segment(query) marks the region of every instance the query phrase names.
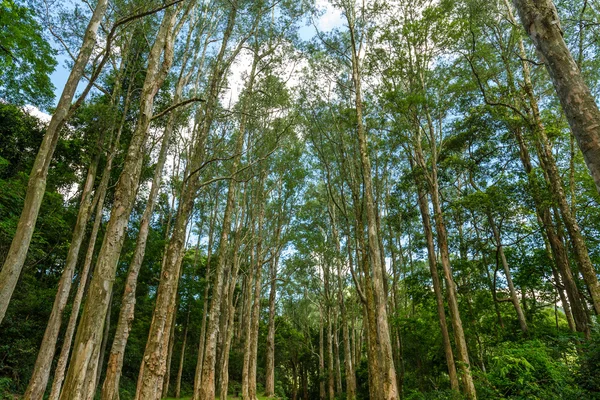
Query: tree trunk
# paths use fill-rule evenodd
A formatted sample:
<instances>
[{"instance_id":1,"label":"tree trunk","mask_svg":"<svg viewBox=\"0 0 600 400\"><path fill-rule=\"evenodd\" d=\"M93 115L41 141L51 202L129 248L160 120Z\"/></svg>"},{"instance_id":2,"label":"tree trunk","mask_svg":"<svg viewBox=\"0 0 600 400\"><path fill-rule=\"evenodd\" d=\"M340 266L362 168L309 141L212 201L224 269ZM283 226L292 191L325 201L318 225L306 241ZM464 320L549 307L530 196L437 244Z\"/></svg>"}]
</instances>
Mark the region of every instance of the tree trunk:
<instances>
[{"instance_id":1,"label":"tree trunk","mask_svg":"<svg viewBox=\"0 0 600 400\"><path fill-rule=\"evenodd\" d=\"M526 334L528 331L527 323L519 302L518 295L516 291L512 280L512 276L504 251L499 230L490 212L487 213L488 220L494 236L499 257L501 261L505 275L507 281L512 302L516 312L521 330Z\"/></svg>"},{"instance_id":2,"label":"tree trunk","mask_svg":"<svg viewBox=\"0 0 600 400\"><path fill-rule=\"evenodd\" d=\"M96 381L93 387L97 388L99 384L100 379L103 368L105 355L108 341L108 336L110 331L111 311L113 298L112 295L109 302L108 311L106 315L104 330L102 342L97 369L96 377ZM93 394L92 398L96 396Z\"/></svg>"},{"instance_id":3,"label":"tree trunk","mask_svg":"<svg viewBox=\"0 0 600 400\"><path fill-rule=\"evenodd\" d=\"M87 394L96 392L93 386L95 376L87 376L94 373L97 364L105 316L107 312L118 261L131 211L137 191L143 162L142 152L151 118L155 96L164 79L161 75L161 56L165 42L172 27L176 13L171 8L166 11L149 58L147 72L142 91L140 105L140 113L135 130L132 136L124 164L123 169L115 190L115 198L98 258L95 273L90 284L90 288L76 338L73 354L60 400L73 400L85 398ZM165 53L165 63L170 63L173 56Z\"/></svg>"},{"instance_id":4,"label":"tree trunk","mask_svg":"<svg viewBox=\"0 0 600 400\"><path fill-rule=\"evenodd\" d=\"M456 285L453 278L450 262L447 235L443 214L439 197L439 188L437 178L437 164L436 150L435 147L431 150L434 155L435 159L432 165L430 197L432 201L438 241L441 258L442 267L447 286L446 292L455 339L455 343L460 363L460 367L462 374L463 389L468 399L476 400L476 393L471 373L469 356L457 300ZM431 142L435 144L435 138L431 137Z\"/></svg>"},{"instance_id":5,"label":"tree trunk","mask_svg":"<svg viewBox=\"0 0 600 400\"><path fill-rule=\"evenodd\" d=\"M81 304L87 287L88 279L91 270L96 241L101 226L105 200L112 168L112 164L118 147L125 120L125 116L128 112L131 95L131 90L129 90L124 105L124 114L117 132L108 154L101 180L95 193L93 203L96 203L96 208L93 227L91 232L79 283L73 302L71 312L65 333L61 350L55 371L52 387L49 400L58 400L61 391L68 360L79 314Z\"/></svg>"},{"instance_id":6,"label":"tree trunk","mask_svg":"<svg viewBox=\"0 0 600 400\"><path fill-rule=\"evenodd\" d=\"M449 334L446 319L442 287L437 268L436 252L435 250L433 232L431 225L431 220L426 192L422 184L422 177L415 175L415 182L417 186L418 203L422 219L428 254L428 262L433 284L434 291L436 298L437 309L439 324L442 336L449 377L452 390L459 392L460 391L457 372Z\"/></svg>"},{"instance_id":7,"label":"tree trunk","mask_svg":"<svg viewBox=\"0 0 600 400\"><path fill-rule=\"evenodd\" d=\"M319 379L319 400L325 400L326 396L325 386L325 382L322 375L325 370L324 349L324 332L323 316L322 307L319 307L320 316L319 321L319 375L318 373Z\"/></svg>"},{"instance_id":8,"label":"tree trunk","mask_svg":"<svg viewBox=\"0 0 600 400\"><path fill-rule=\"evenodd\" d=\"M373 278L373 291L375 303L376 329L381 359L381 375L383 399L388 400L397 400L399 397L388 322L384 284L383 267L381 263L381 251L377 223L376 208L373 196L373 188L366 131L363 122L363 110L358 48L355 40L354 23L351 19L350 14L346 12L350 31L352 58L352 75L355 92L355 103L357 122L357 131L364 188L365 204L367 223L369 257Z\"/></svg>"},{"instance_id":9,"label":"tree trunk","mask_svg":"<svg viewBox=\"0 0 600 400\"><path fill-rule=\"evenodd\" d=\"M152 319L143 359L138 377L135 400L160 399L162 394L165 380L172 327L175 322L177 303L177 292L183 258L185 254L185 246L188 222L193 209L196 196L194 191L184 187L182 191L182 196L175 220L173 232L166 251Z\"/></svg>"},{"instance_id":10,"label":"tree trunk","mask_svg":"<svg viewBox=\"0 0 600 400\"><path fill-rule=\"evenodd\" d=\"M271 264L270 275L269 309L268 324L268 328L266 350L266 363L265 372L266 376L264 397L274 397L275 393L275 338L276 290L277 268L277 259Z\"/></svg>"},{"instance_id":11,"label":"tree trunk","mask_svg":"<svg viewBox=\"0 0 600 400\"><path fill-rule=\"evenodd\" d=\"M41 400L46 389L55 352L64 310L67 303L80 250L85 234L85 229L92 210L92 195L99 159L98 154L92 162L82 189L80 206L64 269L58 285L57 293L36 361L30 381L24 396L25 400ZM84 285L85 280L79 284Z\"/></svg>"},{"instance_id":12,"label":"tree trunk","mask_svg":"<svg viewBox=\"0 0 600 400\"><path fill-rule=\"evenodd\" d=\"M150 223L161 186L162 174L168 151L170 138L174 127L174 116L172 113L163 135L161 147L154 173L150 191L144 212L142 216L134 253L127 275L114 339L112 345L108 362L107 371L102 390L102 400L119 400L118 392L125 350L135 313L137 279L144 259L147 241L150 230ZM174 104L179 97L175 95Z\"/></svg>"},{"instance_id":13,"label":"tree trunk","mask_svg":"<svg viewBox=\"0 0 600 400\"><path fill-rule=\"evenodd\" d=\"M183 339L178 370L176 381L175 396L176 399L179 399L181 395L181 383L185 356L189 324L190 311L188 308L186 319L186 324L184 330Z\"/></svg>"},{"instance_id":14,"label":"tree trunk","mask_svg":"<svg viewBox=\"0 0 600 400\"><path fill-rule=\"evenodd\" d=\"M32 168L25 197L24 206L9 250L0 273L0 323L2 322L25 261L39 211L45 192L48 172L51 160L59 138L60 132L66 121L74 94L82 77L97 40L97 31L104 16L107 8L108 0L99 0L97 3L84 35L83 41L56 108L46 131Z\"/></svg>"},{"instance_id":15,"label":"tree trunk","mask_svg":"<svg viewBox=\"0 0 600 400\"><path fill-rule=\"evenodd\" d=\"M565 43L557 12L552 0L513 0L526 31L543 58L572 131L577 141L598 190L600 193L600 112L594 98L584 80L577 64ZM591 290L596 299L600 299L600 287L594 286Z\"/></svg>"}]
</instances>

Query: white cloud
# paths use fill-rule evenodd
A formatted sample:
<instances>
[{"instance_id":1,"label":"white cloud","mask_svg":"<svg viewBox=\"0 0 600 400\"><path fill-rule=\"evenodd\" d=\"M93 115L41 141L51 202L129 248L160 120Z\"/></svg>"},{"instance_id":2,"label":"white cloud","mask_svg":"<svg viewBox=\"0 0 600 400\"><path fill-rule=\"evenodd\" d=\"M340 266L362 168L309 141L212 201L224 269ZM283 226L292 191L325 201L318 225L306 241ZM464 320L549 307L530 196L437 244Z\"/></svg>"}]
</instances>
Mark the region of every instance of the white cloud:
<instances>
[{"instance_id":1,"label":"white cloud","mask_svg":"<svg viewBox=\"0 0 600 400\"><path fill-rule=\"evenodd\" d=\"M44 123L49 123L50 121L52 116L42 111L38 108L32 105L27 105L23 108L27 113L37 118Z\"/></svg>"},{"instance_id":2,"label":"white cloud","mask_svg":"<svg viewBox=\"0 0 600 400\"><path fill-rule=\"evenodd\" d=\"M333 6L330 1L326 0L316 0L316 5L317 9L323 13L320 18L316 22L317 28L321 31L329 31L336 28L343 26L344 22L344 18L342 13L340 9Z\"/></svg>"}]
</instances>

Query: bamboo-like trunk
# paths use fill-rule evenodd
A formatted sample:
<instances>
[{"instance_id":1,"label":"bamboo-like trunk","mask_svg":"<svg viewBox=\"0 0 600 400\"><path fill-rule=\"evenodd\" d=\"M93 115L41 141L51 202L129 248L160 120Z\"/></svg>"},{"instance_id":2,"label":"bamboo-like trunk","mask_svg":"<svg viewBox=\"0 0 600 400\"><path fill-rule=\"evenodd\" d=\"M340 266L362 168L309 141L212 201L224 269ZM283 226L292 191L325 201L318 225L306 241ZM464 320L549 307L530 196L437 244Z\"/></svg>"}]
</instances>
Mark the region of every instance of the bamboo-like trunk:
<instances>
[{"instance_id":1,"label":"bamboo-like trunk","mask_svg":"<svg viewBox=\"0 0 600 400\"><path fill-rule=\"evenodd\" d=\"M22 212L10 247L0 273L0 324L4 317L24 264L35 227L39 211L45 192L49 167L59 138L60 132L66 121L75 92L97 41L97 31L106 12L108 0L99 0L96 4L94 11L86 29L80 49L61 95L55 111L50 121L33 165L29 179ZM41 387L42 380L35 387ZM39 394L39 388L34 391Z\"/></svg>"}]
</instances>

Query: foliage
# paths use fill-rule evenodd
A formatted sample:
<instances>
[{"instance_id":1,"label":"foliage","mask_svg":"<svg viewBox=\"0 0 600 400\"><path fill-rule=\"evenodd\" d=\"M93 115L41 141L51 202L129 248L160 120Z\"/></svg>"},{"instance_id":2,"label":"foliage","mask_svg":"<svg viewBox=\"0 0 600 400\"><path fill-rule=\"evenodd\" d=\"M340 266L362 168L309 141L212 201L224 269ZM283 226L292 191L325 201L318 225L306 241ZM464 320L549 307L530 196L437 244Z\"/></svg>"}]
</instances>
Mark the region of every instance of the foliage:
<instances>
[{"instance_id":1,"label":"foliage","mask_svg":"<svg viewBox=\"0 0 600 400\"><path fill-rule=\"evenodd\" d=\"M29 8L17 0L0 0L0 96L3 100L19 104L28 103L39 107L46 108L51 105L54 97L53 92L54 88L49 76L54 70L57 63L54 57L55 53L43 37L42 29Z\"/></svg>"}]
</instances>

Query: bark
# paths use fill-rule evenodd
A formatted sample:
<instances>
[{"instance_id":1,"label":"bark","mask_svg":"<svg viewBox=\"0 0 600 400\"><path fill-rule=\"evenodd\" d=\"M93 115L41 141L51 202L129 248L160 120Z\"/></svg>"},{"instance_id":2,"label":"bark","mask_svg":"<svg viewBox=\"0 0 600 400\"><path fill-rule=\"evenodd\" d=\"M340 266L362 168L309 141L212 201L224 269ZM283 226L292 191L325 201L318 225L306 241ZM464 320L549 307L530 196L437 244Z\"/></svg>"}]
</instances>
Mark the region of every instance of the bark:
<instances>
[{"instance_id":1,"label":"bark","mask_svg":"<svg viewBox=\"0 0 600 400\"><path fill-rule=\"evenodd\" d=\"M488 211L487 217L495 239L498 254L503 267L504 272L507 282L512 303L516 311L520 327L524 333L528 333L528 328L524 313L523 312L520 305L517 293L512 280L512 276L504 251L499 230L491 214Z\"/></svg>"},{"instance_id":2,"label":"bark","mask_svg":"<svg viewBox=\"0 0 600 400\"><path fill-rule=\"evenodd\" d=\"M328 385L327 383L328 391L328 396L330 400L334 400L335 396L334 377L334 362L333 339L334 334L333 329L332 312L330 303L329 286L328 271L324 271L325 279L325 284L327 319L327 369Z\"/></svg>"},{"instance_id":3,"label":"bark","mask_svg":"<svg viewBox=\"0 0 600 400\"><path fill-rule=\"evenodd\" d=\"M319 321L319 396L320 400L325 400L326 396L325 385L325 381L323 378L322 374L325 369L324 344L324 332L323 316L322 307L319 307L320 316Z\"/></svg>"},{"instance_id":4,"label":"bark","mask_svg":"<svg viewBox=\"0 0 600 400\"><path fill-rule=\"evenodd\" d=\"M433 232L431 224L431 218L425 189L422 184L421 177L415 176L415 182L417 186L418 203L421 215L428 254L428 262L433 284L437 307L438 319L443 341L444 348L450 381L452 390L456 391L460 391L458 378L446 318L442 288L437 268L436 252L435 250Z\"/></svg>"},{"instance_id":5,"label":"bark","mask_svg":"<svg viewBox=\"0 0 600 400\"><path fill-rule=\"evenodd\" d=\"M117 264L124 239L129 217L137 193L143 160L142 153L152 115L154 98L166 74L161 74L161 56L165 42L173 25L175 12L171 8L166 11L154 44L149 57L147 72L141 95L139 115L135 130L132 136L122 171L115 190L115 198L104 238L97 261L96 272L93 276L75 342L73 354L60 400L71 400L87 398L90 394L95 392L95 368L97 364L105 319L112 290ZM165 62L172 60L172 55L165 54Z\"/></svg>"},{"instance_id":6,"label":"bark","mask_svg":"<svg viewBox=\"0 0 600 400\"><path fill-rule=\"evenodd\" d=\"M568 122L582 152L586 163L596 185L597 189L600 193L600 111L593 96L585 82L577 64L564 41L559 19L556 9L552 0L513 0L526 31L541 55L552 80ZM591 288L593 296L600 300L600 287L596 286Z\"/></svg>"},{"instance_id":7,"label":"bark","mask_svg":"<svg viewBox=\"0 0 600 400\"><path fill-rule=\"evenodd\" d=\"M344 283L342 271L342 264L341 260L336 260L338 286L337 295L340 312L340 320L343 338L344 363L344 367L346 378L346 396L347 400L354 400L356 397L356 381L350 340L350 336L348 328L348 320L346 308L343 291L344 287ZM341 256L341 249L339 237L339 233L336 226L335 215L332 208L330 215L333 239L336 247L337 254Z\"/></svg>"},{"instance_id":8,"label":"bark","mask_svg":"<svg viewBox=\"0 0 600 400\"><path fill-rule=\"evenodd\" d=\"M371 264L376 322L376 330L381 361L380 369L383 399L388 400L395 400L399 398L390 334L388 323L384 285L383 267L381 263L381 250L377 225L377 213L373 195L373 188L366 131L363 122L363 112L358 47L355 41L354 23L351 19L350 13L346 12L350 31L352 59L352 75L355 92L355 103L357 122L357 133L359 145L360 159L364 190L368 237L369 259Z\"/></svg>"},{"instance_id":9,"label":"bark","mask_svg":"<svg viewBox=\"0 0 600 400\"><path fill-rule=\"evenodd\" d=\"M176 315L178 307L176 302L175 312L172 317L173 321L171 324L171 329L170 333L166 364L166 371L164 376L164 380L162 394L163 398L168 396L169 388L170 385L171 367L173 353L173 349L175 340Z\"/></svg>"},{"instance_id":10,"label":"bark","mask_svg":"<svg viewBox=\"0 0 600 400\"><path fill-rule=\"evenodd\" d=\"M334 353L336 386L336 396L341 395L342 391L343 391L341 373L340 359L339 344L339 323L336 323L334 327L334 333L333 337L334 341L333 345L334 347Z\"/></svg>"},{"instance_id":11,"label":"bark","mask_svg":"<svg viewBox=\"0 0 600 400\"><path fill-rule=\"evenodd\" d=\"M83 186L79 210L67 256L64 269L58 285L57 293L36 361L30 381L24 396L28 400L41 400L46 390L62 320L63 313L67 303L80 250L85 234L85 229L92 210L92 195L99 159L97 155L88 170L87 176ZM79 284L84 285L85 280Z\"/></svg>"},{"instance_id":12,"label":"bark","mask_svg":"<svg viewBox=\"0 0 600 400\"><path fill-rule=\"evenodd\" d=\"M141 221L133 257L128 271L116 329L109 357L106 375L102 389L102 400L118 400L119 396L118 392L125 350L135 312L137 280L145 254L147 241L150 230L150 224L156 202L161 185L163 169L165 163L174 121L172 114L164 133L160 151L154 173L150 191Z\"/></svg>"},{"instance_id":13,"label":"bark","mask_svg":"<svg viewBox=\"0 0 600 400\"><path fill-rule=\"evenodd\" d=\"M186 322L184 330L180 356L178 371L176 381L175 394L175 398L178 399L181 397L181 383L184 363L189 325L190 310L188 309L186 318Z\"/></svg>"},{"instance_id":14,"label":"bark","mask_svg":"<svg viewBox=\"0 0 600 400\"><path fill-rule=\"evenodd\" d=\"M463 390L467 398L472 399L476 399L476 393L471 372L469 356L458 305L456 287L453 277L450 261L446 229L443 214L439 197L439 188L437 178L437 170L436 161L434 161L432 166L430 195L433 207L438 242L441 258L441 262L447 287L446 292L455 339L455 343L460 363L460 367L462 374L461 379L463 383ZM431 142L435 145L435 138L431 137ZM437 154L434 146L431 153Z\"/></svg>"},{"instance_id":15,"label":"bark","mask_svg":"<svg viewBox=\"0 0 600 400\"><path fill-rule=\"evenodd\" d=\"M248 398L251 400L257 399L257 381L256 377L258 344L260 313L260 298L262 286L262 268L264 263L263 242L263 231L265 211L265 205L266 199L262 193L258 194L259 208L259 214L257 219L258 229L257 235L258 237L256 247L256 268L254 284L253 306L251 316L250 339L251 343L250 348L248 379ZM266 172L262 171L258 189L262 192Z\"/></svg>"},{"instance_id":16,"label":"bark","mask_svg":"<svg viewBox=\"0 0 600 400\"><path fill-rule=\"evenodd\" d=\"M202 320L199 343L199 347L196 370L196 376L201 375L201 369L203 364L205 344L207 315L208 307L208 299L211 277L211 265L214 227L217 215L218 207L215 206L210 220L208 236L207 257L205 279L205 288L203 298L203 309ZM217 189L215 196L214 205L218 204L219 193ZM201 385L201 380L198 384Z\"/></svg>"},{"instance_id":17,"label":"bark","mask_svg":"<svg viewBox=\"0 0 600 400\"><path fill-rule=\"evenodd\" d=\"M108 0L99 0L97 3L84 35L82 44L57 105L56 109L51 119L34 162L30 175L23 208L13 239L0 273L0 323L2 322L25 261L45 191L50 163L60 135L60 131L65 124L74 95L97 40L97 31L104 16L107 8ZM38 388L35 392L39 392Z\"/></svg>"},{"instance_id":18,"label":"bark","mask_svg":"<svg viewBox=\"0 0 600 400\"><path fill-rule=\"evenodd\" d=\"M104 360L108 341L108 337L110 330L111 312L113 297L112 299L112 295L109 302L108 311L106 315L104 330L102 344L100 350L100 352L96 376L96 381L94 387L98 387L100 379L101 371L103 370Z\"/></svg>"},{"instance_id":19,"label":"bark","mask_svg":"<svg viewBox=\"0 0 600 400\"><path fill-rule=\"evenodd\" d=\"M266 350L266 363L265 372L266 376L265 387L265 397L273 397L275 394L275 338L276 290L277 269L278 265L277 259L271 264L270 273L269 310L268 323L268 328Z\"/></svg>"},{"instance_id":20,"label":"bark","mask_svg":"<svg viewBox=\"0 0 600 400\"><path fill-rule=\"evenodd\" d=\"M235 290L237 285L238 276L240 267L240 258L239 249L241 241L241 234L242 226L245 216L245 208L244 208L238 225L235 233L233 247L233 265L229 282L228 291L227 296L228 300L226 305L228 318L224 335L224 345L222 357L222 370L220 390L220 400L227 400L229 380L229 356L234 329L234 322L236 305L239 301L239 297L234 299Z\"/></svg>"},{"instance_id":21,"label":"bark","mask_svg":"<svg viewBox=\"0 0 600 400\"><path fill-rule=\"evenodd\" d=\"M102 221L102 216L104 208L104 203L111 173L113 160L116 153L128 108L131 91L129 91L124 106L124 114L107 158L102 177L95 194L93 203L96 203L96 208L93 227L90 236L79 284L73 302L71 312L65 333L61 350L55 371L52 387L49 400L56 400L59 398L65 373L78 318L81 304L86 291L88 278L91 270L96 241Z\"/></svg>"},{"instance_id":22,"label":"bark","mask_svg":"<svg viewBox=\"0 0 600 400\"><path fill-rule=\"evenodd\" d=\"M567 200L561 177L552 151L540 113L538 103L534 93L529 66L525 60L522 64L524 83L523 87L531 110L536 145L541 165L546 173L554 200L558 206L563 220L573 246L574 253L582 274L590 292L596 313L600 315L600 286L595 268L591 262L586 244L577 221ZM567 118L572 122L565 105L564 101L572 101L566 105L572 109L580 106L582 115L596 119L584 122L578 121L582 126L575 128L571 123L571 129L579 142L593 177L598 189L600 181L600 113L583 80L579 77L583 86L587 90L588 100L582 100L587 94L582 92L569 94L565 100L561 99ZM531 21L534 36L539 40L546 35L554 38L555 43L545 47L547 51L555 56L555 60L546 63L552 76L551 65L558 65L561 60L557 52L563 51L562 56L571 56L561 36L554 37L552 31L560 29L553 3L549 0L545 0L540 4L528 7L538 7L540 21ZM572 66L569 75L573 74L578 75L580 70L571 57ZM522 60L527 58L522 40L519 40L519 49ZM588 157L595 157L595 169L591 168ZM587 128L589 131L577 133L576 129ZM565 48L558 51L554 46L560 46L560 42ZM520 8L521 17L524 21L531 16L525 18L523 12ZM585 146L594 147L589 150L586 155ZM584 107L593 107L593 110L584 111ZM589 129L589 124L595 124L595 128ZM513 17L509 7L509 18ZM537 48L544 54L543 48ZM557 87L556 78L552 77ZM590 138L581 138L582 135ZM536 35L535 30L540 30Z\"/></svg>"}]
</instances>

